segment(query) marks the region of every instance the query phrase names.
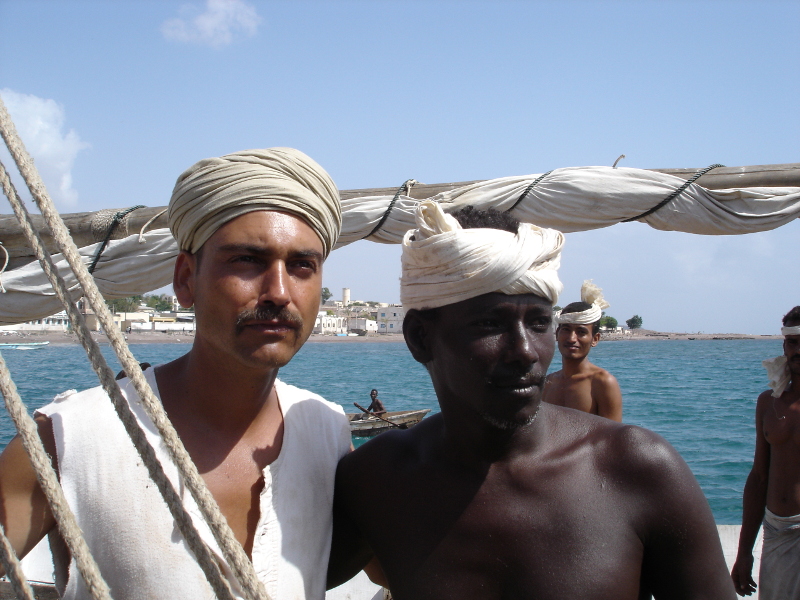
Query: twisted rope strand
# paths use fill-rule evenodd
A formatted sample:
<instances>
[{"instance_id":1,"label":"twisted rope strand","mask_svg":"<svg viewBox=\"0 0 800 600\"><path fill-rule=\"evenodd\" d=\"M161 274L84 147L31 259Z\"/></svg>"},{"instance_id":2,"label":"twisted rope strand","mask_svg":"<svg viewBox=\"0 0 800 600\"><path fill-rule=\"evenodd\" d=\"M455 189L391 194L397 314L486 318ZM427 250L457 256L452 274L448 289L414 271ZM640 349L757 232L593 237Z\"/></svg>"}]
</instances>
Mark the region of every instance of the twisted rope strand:
<instances>
[{"instance_id":1,"label":"twisted rope strand","mask_svg":"<svg viewBox=\"0 0 800 600\"><path fill-rule=\"evenodd\" d=\"M0 527L0 560L12 584L16 597L22 600L35 600L35 596L31 587L27 581L21 567L20 562L13 550L13 549L1 526Z\"/></svg>"},{"instance_id":2,"label":"twisted rope strand","mask_svg":"<svg viewBox=\"0 0 800 600\"><path fill-rule=\"evenodd\" d=\"M66 284L58 273L24 206L11 183L6 171L0 161L0 180L5 193L11 203L23 231L37 257L54 290L64 306L79 340L86 350L93 367L110 398L114 407L148 470L150 476L156 484L186 540L218 597L226 600L234 598L227 581L222 575L218 565L210 551L200 537L174 488L164 473L161 465L114 380L109 380L109 374L114 375L85 324L85 319L72 302Z\"/></svg>"},{"instance_id":3,"label":"twisted rope strand","mask_svg":"<svg viewBox=\"0 0 800 600\"><path fill-rule=\"evenodd\" d=\"M171 456L239 583L249 600L270 600L242 546L236 539L161 406L146 381L138 362L131 354L100 293L88 272L66 227L55 209L42 181L10 120L4 105L0 99L0 131L54 239L79 281L86 297L97 316L122 366L140 397L143 408L158 430ZM105 362L97 349L104 368L99 364L97 370L104 387L116 404L117 397L125 406L118 407L118 413L127 414L131 412L114 380L114 374ZM134 432L139 429L134 418ZM166 500L172 511L171 499ZM185 510L177 498L180 510ZM140 449L137 439L131 437ZM160 470L160 463L155 459L156 464Z\"/></svg>"}]
</instances>

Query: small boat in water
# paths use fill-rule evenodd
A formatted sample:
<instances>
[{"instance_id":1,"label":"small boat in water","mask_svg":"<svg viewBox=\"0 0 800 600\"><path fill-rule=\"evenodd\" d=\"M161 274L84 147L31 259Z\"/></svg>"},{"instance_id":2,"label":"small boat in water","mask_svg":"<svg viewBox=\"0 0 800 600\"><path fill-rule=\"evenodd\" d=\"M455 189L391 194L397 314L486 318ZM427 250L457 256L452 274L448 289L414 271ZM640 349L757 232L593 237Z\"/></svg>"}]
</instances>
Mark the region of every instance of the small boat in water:
<instances>
[{"instance_id":1,"label":"small boat in water","mask_svg":"<svg viewBox=\"0 0 800 600\"><path fill-rule=\"evenodd\" d=\"M371 416L365 419L363 417L363 413L348 413L347 416L350 422L351 434L357 437L370 437L378 434L390 429L401 428L405 429L417 424L432 409L422 409L420 410L387 412L382 414L383 420L375 416Z\"/></svg>"},{"instance_id":2,"label":"small boat in water","mask_svg":"<svg viewBox=\"0 0 800 600\"><path fill-rule=\"evenodd\" d=\"M5 343L0 343L0 351L3 350L13 349L22 350L28 350L39 349L43 348L49 344L49 341L45 341L43 342L27 342Z\"/></svg>"}]
</instances>

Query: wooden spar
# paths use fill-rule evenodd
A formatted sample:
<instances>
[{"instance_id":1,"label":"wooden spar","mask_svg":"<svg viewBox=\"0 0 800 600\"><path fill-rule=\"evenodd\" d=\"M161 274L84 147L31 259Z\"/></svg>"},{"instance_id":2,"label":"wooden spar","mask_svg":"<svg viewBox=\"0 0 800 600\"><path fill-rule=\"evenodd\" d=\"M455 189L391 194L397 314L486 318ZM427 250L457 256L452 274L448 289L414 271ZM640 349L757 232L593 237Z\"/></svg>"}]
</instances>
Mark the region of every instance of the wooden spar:
<instances>
[{"instance_id":1,"label":"wooden spar","mask_svg":"<svg viewBox=\"0 0 800 600\"><path fill-rule=\"evenodd\" d=\"M800 163L717 168L703 176L697 183L708 189L722 189L752 187L800 187ZM14 215L0 215L0 240L10 254L9 270L34 260ZM97 212L85 212L61 215L77 246L81 247L104 240L105 230L92 225ZM118 239L139 232L144 224L159 213L166 207L148 207L134 211L125 220L125 226L118 229L111 239ZM424 184L418 184L413 187L410 196L421 199L483 180L463 182ZM342 199L370 196L393 196L397 189L396 187L341 190L340 195ZM54 251L55 245L40 216L32 215L33 220L50 252ZM669 174L687 180L699 169L649 169L656 172ZM156 219L147 229L167 228L166 213ZM111 215L121 209L102 210Z\"/></svg>"}]
</instances>

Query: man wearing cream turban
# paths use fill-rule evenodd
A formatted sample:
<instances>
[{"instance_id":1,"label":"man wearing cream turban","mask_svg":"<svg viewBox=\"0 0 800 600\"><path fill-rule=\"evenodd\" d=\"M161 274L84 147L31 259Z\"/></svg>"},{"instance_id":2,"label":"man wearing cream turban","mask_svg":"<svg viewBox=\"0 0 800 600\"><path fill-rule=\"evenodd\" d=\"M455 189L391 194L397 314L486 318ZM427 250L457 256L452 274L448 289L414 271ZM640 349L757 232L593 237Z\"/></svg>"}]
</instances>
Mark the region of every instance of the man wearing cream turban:
<instances>
[{"instance_id":1,"label":"man wearing cream turban","mask_svg":"<svg viewBox=\"0 0 800 600\"><path fill-rule=\"evenodd\" d=\"M758 587L759 600L778 600L800 598L800 306L796 306L783 317L781 332L784 337L782 356L764 361L771 389L760 394L756 408L756 442L753 466L744 487L742 524L737 557L731 575L739 595L750 595ZM753 560L753 548L759 529L763 524L763 541L758 586L752 576Z\"/></svg>"},{"instance_id":2,"label":"man wearing cream turban","mask_svg":"<svg viewBox=\"0 0 800 600\"><path fill-rule=\"evenodd\" d=\"M522 224L506 214L463 209L448 216L434 202L421 202L416 213L416 229L404 235L401 296L407 310L402 331L412 356L427 369L441 410L407 431L389 431L344 457L338 467L335 494L335 548L350 548L349 561L332 552L331 581L344 579L374 556L381 563L394 600L499 600L503 598L533 598L638 600L642 597L735 599L710 508L686 464L668 443L651 432L541 401L545 376L555 348L552 307L561 288L557 275L563 238L559 232ZM389 528L386 518L363 518L367 514L391 516L391 522L411 525Z\"/></svg>"},{"instance_id":3,"label":"man wearing cream turban","mask_svg":"<svg viewBox=\"0 0 800 600\"><path fill-rule=\"evenodd\" d=\"M169 223L181 249L175 265L174 290L183 307L195 306L196 330L191 350L179 359L144 371L236 538L251 558L257 576L272 599L324 600L332 526L332 496L337 461L351 448L349 424L341 408L312 393L279 381L277 374L307 339L319 310L323 262L338 237L341 218L337 188L325 171L305 154L289 148L244 151L200 161L179 177L169 207ZM79 393L68 392L38 411L46 447L58 460L60 482L103 576L118 600L135 598L210 599L216 597L101 387ZM17 464L15 486L0 485L0 499L5 507L30 507L20 515L3 516L6 532L19 553L25 554L55 523L45 504L36 501L38 484L17 439L9 445L2 465ZM159 435L144 411L127 377L119 384L156 454L237 598L243 593L191 497L186 491ZM56 581L67 586L62 598L91 598L73 560L66 571L59 569Z\"/></svg>"},{"instance_id":4,"label":"man wearing cream turban","mask_svg":"<svg viewBox=\"0 0 800 600\"><path fill-rule=\"evenodd\" d=\"M582 284L580 302L571 303L555 315L557 325L556 336L558 347L562 357L562 369L548 375L544 391L544 401L590 413L621 422L622 418L622 399L620 387L615 377L607 371L588 361L589 352L600 341L600 322L602 311L610 305L603 297L601 289L588 280Z\"/></svg>"}]
</instances>

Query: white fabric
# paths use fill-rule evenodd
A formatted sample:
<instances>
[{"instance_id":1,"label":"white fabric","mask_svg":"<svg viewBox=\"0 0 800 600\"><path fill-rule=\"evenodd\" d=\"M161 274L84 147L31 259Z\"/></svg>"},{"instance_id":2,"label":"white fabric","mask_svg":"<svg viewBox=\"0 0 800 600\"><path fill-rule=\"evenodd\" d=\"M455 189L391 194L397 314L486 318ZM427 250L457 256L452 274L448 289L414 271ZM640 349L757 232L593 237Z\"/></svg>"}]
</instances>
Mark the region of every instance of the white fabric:
<instances>
[{"instance_id":1,"label":"white fabric","mask_svg":"<svg viewBox=\"0 0 800 600\"><path fill-rule=\"evenodd\" d=\"M101 387L79 393L67 392L37 412L51 417L57 446L61 482L70 505L115 600L157 598L196 600L215 598L211 588L183 538ZM350 427L341 408L307 391L276 381L276 389L284 419L284 441L279 457L262 471L266 483L260 497L260 514L255 534L252 555L257 574L272 598L284 600L323 600L332 526L333 485L337 462L350 449ZM127 380L121 382L123 391L173 485L179 491L195 525L230 579L231 573L189 492L185 489L157 431L143 411L134 389ZM64 599L90 598L73 560ZM144 372L155 393L159 395L153 368ZM57 573L57 581L63 585L63 574Z\"/></svg>"},{"instance_id":2,"label":"white fabric","mask_svg":"<svg viewBox=\"0 0 800 600\"><path fill-rule=\"evenodd\" d=\"M788 362L786 356L782 355L772 359L762 360L762 364L767 371L769 382L769 386L773 391L771 395L777 398L781 396L788 387L791 381L791 373L788 366Z\"/></svg>"},{"instance_id":3,"label":"white fabric","mask_svg":"<svg viewBox=\"0 0 800 600\"><path fill-rule=\"evenodd\" d=\"M581 289L581 301L592 306L584 311L565 313L558 311L555 316L556 323L560 324L564 323L579 324L593 324L600 320L602 316L602 311L611 305L604 298L602 294L602 289L592 283L592 280L585 280Z\"/></svg>"},{"instance_id":4,"label":"white fabric","mask_svg":"<svg viewBox=\"0 0 800 600\"><path fill-rule=\"evenodd\" d=\"M785 336L790 335L800 335L800 326L787 327L785 326L781 328L781 334Z\"/></svg>"},{"instance_id":5,"label":"white fabric","mask_svg":"<svg viewBox=\"0 0 800 600\"><path fill-rule=\"evenodd\" d=\"M800 515L785 517L778 516L766 509L763 524L764 533L759 578L758 596L759 600L800 600Z\"/></svg>"},{"instance_id":6,"label":"white fabric","mask_svg":"<svg viewBox=\"0 0 800 600\"><path fill-rule=\"evenodd\" d=\"M555 170L539 183L511 213L522 221L566 232L580 231L610 226L651 209L684 183L683 179L671 175L638 169L602 167L572 167ZM641 221L656 229L682 231L707 235L740 234L775 229L800 217L800 187L769 187L717 190L709 190L692 183L680 196ZM419 200L400 195L380 230L370 235L386 212L392 196L369 196L348 198L342 201L342 231L335 248L366 238L376 242L399 244L408 230L415 227L414 213ZM150 259L148 247L126 244L117 255L123 264L114 274L106 273L100 289L106 295L103 285L126 291L123 296L149 292L171 282L173 266L159 255ZM470 205L479 208L511 209L525 190L539 175L533 174L496 179L463 186L431 197L448 212ZM0 295L0 324L17 323L49 315L61 310L61 305L51 297L41 303L31 301L32 294L41 294L41 287L47 285L44 276L22 281L15 275L19 268L3 274L3 282L9 293ZM173 255L178 254L175 242L168 251Z\"/></svg>"},{"instance_id":7,"label":"white fabric","mask_svg":"<svg viewBox=\"0 0 800 600\"><path fill-rule=\"evenodd\" d=\"M500 230L483 228L463 229L451 215L445 215L437 203L426 201L420 203L417 210L417 229L407 232L403 242L401 288L401 302L406 309L429 309L451 304L491 292L510 294L535 294L555 303L562 288L557 272L564 238L560 232L522 223L516 234Z\"/></svg>"},{"instance_id":8,"label":"white fabric","mask_svg":"<svg viewBox=\"0 0 800 600\"><path fill-rule=\"evenodd\" d=\"M239 216L256 210L276 210L290 213L303 219L316 231L323 243L325 256L329 254L341 230L341 209L338 191L333 181L324 169L304 153L291 148L271 148L237 152L220 157L201 160L181 174L177 181L169 204L168 217L170 227L181 249L195 253L219 227Z\"/></svg>"}]
</instances>

